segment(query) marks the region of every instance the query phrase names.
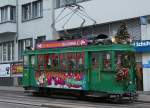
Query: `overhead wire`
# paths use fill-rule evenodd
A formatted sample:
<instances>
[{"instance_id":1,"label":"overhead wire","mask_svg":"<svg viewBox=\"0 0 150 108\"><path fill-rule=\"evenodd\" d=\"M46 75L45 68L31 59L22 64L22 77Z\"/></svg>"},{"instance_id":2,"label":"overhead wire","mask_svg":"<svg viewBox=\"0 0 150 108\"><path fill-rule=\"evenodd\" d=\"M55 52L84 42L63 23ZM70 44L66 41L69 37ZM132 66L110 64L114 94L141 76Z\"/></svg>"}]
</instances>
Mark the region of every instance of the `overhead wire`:
<instances>
[{"instance_id":1,"label":"overhead wire","mask_svg":"<svg viewBox=\"0 0 150 108\"><path fill-rule=\"evenodd\" d=\"M70 20L77 11L77 7L74 12L73 10L73 12L72 15L66 20L62 27L64 28L65 26Z\"/></svg>"},{"instance_id":2,"label":"overhead wire","mask_svg":"<svg viewBox=\"0 0 150 108\"><path fill-rule=\"evenodd\" d=\"M64 30L65 32L65 27L66 25L75 14L83 20L80 26L80 27L84 27L83 26L86 21L85 18L87 18L94 22L93 26L94 24L95 26L96 22L96 21L87 14L89 13L86 12L84 7L80 5L76 4L72 4L74 5L67 5L64 9L63 7L63 11L62 9L61 11L58 15L55 20L55 23L57 23L61 21L65 18L68 17L70 18L67 18L67 19L63 25L62 27ZM60 17L62 14L67 8L72 11L62 17L60 19ZM92 35L93 33L93 27L92 28Z\"/></svg>"}]
</instances>

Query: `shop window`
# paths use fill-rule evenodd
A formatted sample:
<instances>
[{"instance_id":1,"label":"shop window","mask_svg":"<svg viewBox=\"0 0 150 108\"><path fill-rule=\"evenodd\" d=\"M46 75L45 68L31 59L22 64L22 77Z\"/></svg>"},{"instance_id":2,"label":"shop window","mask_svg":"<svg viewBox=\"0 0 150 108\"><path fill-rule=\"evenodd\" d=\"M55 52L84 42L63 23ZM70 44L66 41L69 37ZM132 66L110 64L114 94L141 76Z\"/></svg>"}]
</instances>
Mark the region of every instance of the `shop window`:
<instances>
[{"instance_id":1,"label":"shop window","mask_svg":"<svg viewBox=\"0 0 150 108\"><path fill-rule=\"evenodd\" d=\"M106 70L110 70L111 68L111 54L109 53L103 53L103 69Z\"/></svg>"}]
</instances>

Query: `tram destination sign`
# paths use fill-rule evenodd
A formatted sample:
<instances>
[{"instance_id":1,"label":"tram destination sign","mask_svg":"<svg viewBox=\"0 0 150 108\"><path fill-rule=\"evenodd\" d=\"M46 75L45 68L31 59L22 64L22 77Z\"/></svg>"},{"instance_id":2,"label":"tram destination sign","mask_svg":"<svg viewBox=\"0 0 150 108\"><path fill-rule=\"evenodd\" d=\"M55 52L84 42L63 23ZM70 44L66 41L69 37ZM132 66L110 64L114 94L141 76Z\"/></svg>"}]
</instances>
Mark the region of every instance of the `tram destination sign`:
<instances>
[{"instance_id":1,"label":"tram destination sign","mask_svg":"<svg viewBox=\"0 0 150 108\"><path fill-rule=\"evenodd\" d=\"M84 46L88 44L88 41L85 39L79 39L81 40L77 39L79 40L72 40L58 41L45 41L37 44L37 49L41 49L54 48L61 48L65 47L78 46Z\"/></svg>"}]
</instances>

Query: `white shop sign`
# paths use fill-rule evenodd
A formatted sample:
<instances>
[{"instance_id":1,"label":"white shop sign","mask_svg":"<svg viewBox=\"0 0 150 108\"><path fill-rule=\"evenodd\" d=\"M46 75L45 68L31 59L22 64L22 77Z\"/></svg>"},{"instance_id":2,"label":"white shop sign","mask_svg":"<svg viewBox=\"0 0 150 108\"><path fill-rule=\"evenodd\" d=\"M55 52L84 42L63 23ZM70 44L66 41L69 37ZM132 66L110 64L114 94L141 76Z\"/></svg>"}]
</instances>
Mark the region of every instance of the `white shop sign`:
<instances>
[{"instance_id":1,"label":"white shop sign","mask_svg":"<svg viewBox=\"0 0 150 108\"><path fill-rule=\"evenodd\" d=\"M0 64L0 77L10 77L10 64Z\"/></svg>"}]
</instances>

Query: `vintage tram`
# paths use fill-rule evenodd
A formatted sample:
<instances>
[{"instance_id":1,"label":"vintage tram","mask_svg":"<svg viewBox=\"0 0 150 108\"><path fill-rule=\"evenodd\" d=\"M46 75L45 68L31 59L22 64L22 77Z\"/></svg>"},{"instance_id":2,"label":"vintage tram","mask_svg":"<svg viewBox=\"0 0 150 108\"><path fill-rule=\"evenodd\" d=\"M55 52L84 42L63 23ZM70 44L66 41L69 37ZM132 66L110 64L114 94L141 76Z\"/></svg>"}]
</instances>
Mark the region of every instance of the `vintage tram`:
<instances>
[{"instance_id":1,"label":"vintage tram","mask_svg":"<svg viewBox=\"0 0 150 108\"><path fill-rule=\"evenodd\" d=\"M110 98L113 97L118 97L120 98L126 96L132 97L135 96L136 90L136 83L135 66L134 49L132 45L126 44L113 44L103 45L99 44L93 45L95 44L89 44L89 41L86 39L73 39L75 40L53 41L45 41L38 44L36 50L26 50L23 55L24 55L24 61L23 82L23 86L26 90L39 93L44 93L48 95L55 93L55 91L63 93L77 94L78 97L85 96L102 96L106 96Z\"/></svg>"}]
</instances>

